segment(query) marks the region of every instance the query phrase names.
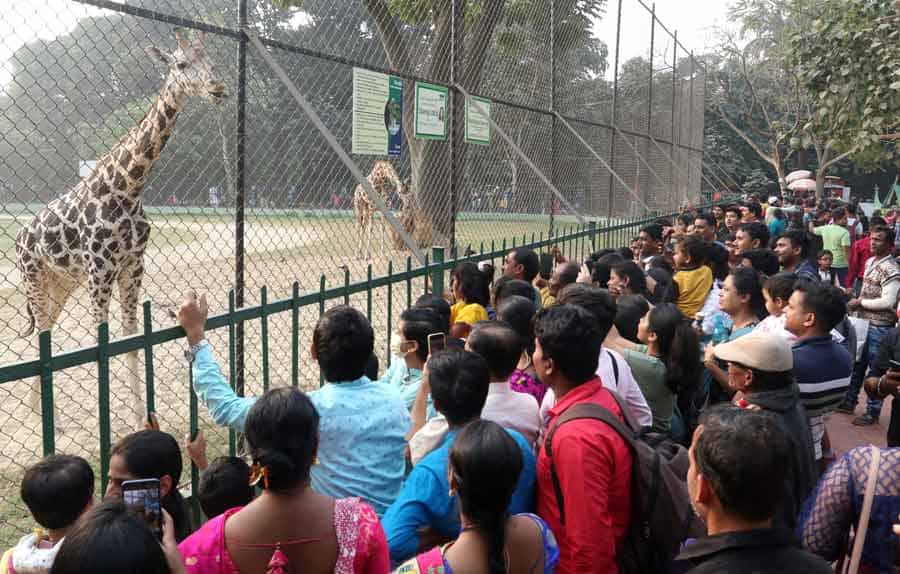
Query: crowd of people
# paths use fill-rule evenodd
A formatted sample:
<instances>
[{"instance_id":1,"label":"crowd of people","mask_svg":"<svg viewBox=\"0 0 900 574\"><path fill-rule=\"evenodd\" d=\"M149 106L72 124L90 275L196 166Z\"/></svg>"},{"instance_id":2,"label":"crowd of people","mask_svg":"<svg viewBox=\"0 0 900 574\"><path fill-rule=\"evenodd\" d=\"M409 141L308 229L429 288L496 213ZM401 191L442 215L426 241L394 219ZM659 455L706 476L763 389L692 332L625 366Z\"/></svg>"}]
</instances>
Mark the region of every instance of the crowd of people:
<instances>
[{"instance_id":1,"label":"crowd of people","mask_svg":"<svg viewBox=\"0 0 900 574\"><path fill-rule=\"evenodd\" d=\"M379 377L373 328L363 313L347 305L330 308L316 322L310 351L326 382L314 392L279 386L257 397L238 396L225 377L205 333L207 301L190 294L177 313L189 346L194 390L215 423L243 433L247 455L207 461L202 434L185 446L202 475L195 494L206 521L195 525L178 488L183 472L180 444L155 426L126 436L112 447L105 500L95 504L93 469L80 457L53 454L27 470L20 493L39 528L2 556L0 573L120 572L209 574L314 572L429 573L828 572L847 559L856 573L893 572L900 558L892 528L900 511L900 414L892 410L886 450L863 444L836 458L825 423L836 413L855 415L860 394L868 396L853 424L876 425L883 401L900 390L900 333L896 330L900 267L894 257L895 223L836 201L747 198L733 205L691 211L644 226L628 246L603 248L582 261L569 261L555 248L552 272L542 276L539 255L524 246L508 253L498 278L491 262L462 262L453 269L448 293L424 295L403 312L389 343L393 360ZM162 520L160 537L125 507L122 492L142 478L158 483Z\"/></svg>"}]
</instances>

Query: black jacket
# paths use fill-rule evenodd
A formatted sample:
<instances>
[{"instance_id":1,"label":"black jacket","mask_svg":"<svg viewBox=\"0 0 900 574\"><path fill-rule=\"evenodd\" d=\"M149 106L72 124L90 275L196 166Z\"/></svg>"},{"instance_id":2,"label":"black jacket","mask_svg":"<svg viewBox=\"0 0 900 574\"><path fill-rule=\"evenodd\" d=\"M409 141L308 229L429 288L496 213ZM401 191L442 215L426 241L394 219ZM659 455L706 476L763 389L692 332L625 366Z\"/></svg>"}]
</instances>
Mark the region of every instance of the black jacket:
<instances>
[{"instance_id":1,"label":"black jacket","mask_svg":"<svg viewBox=\"0 0 900 574\"><path fill-rule=\"evenodd\" d=\"M752 392L744 397L746 402L775 415L786 429L792 444L792 456L794 463L785 480L783 497L779 512L776 516L776 525L793 529L803 504L815 488L817 477L814 448L807 415L799 399L799 391L795 383L780 389L767 391Z\"/></svg>"},{"instance_id":2,"label":"black jacket","mask_svg":"<svg viewBox=\"0 0 900 574\"><path fill-rule=\"evenodd\" d=\"M760 529L751 531L727 533L702 538L685 547L675 560L692 565L686 574L833 574L832 568L825 560L800 548L791 532L785 529Z\"/></svg>"}]
</instances>

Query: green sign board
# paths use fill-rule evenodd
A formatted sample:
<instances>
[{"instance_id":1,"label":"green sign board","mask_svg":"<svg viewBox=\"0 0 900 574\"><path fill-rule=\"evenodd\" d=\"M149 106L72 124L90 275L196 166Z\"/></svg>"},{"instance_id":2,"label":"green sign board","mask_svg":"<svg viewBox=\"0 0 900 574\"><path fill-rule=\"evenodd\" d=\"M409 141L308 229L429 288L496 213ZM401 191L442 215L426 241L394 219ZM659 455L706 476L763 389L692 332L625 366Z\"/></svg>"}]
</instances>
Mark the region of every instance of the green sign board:
<instances>
[{"instance_id":1,"label":"green sign board","mask_svg":"<svg viewBox=\"0 0 900 574\"><path fill-rule=\"evenodd\" d=\"M403 82L401 78L359 68L353 68L353 115L352 152L356 154L400 156L402 148L402 103Z\"/></svg>"},{"instance_id":2,"label":"green sign board","mask_svg":"<svg viewBox=\"0 0 900 574\"><path fill-rule=\"evenodd\" d=\"M465 142L474 144L485 145L490 144L491 134L491 125L490 121L491 107L491 100L476 96L472 96L466 99L465 106Z\"/></svg>"},{"instance_id":3,"label":"green sign board","mask_svg":"<svg viewBox=\"0 0 900 574\"><path fill-rule=\"evenodd\" d=\"M420 139L426 139L443 141L447 140L447 126L449 95L448 87L439 86L418 81L415 85L415 138Z\"/></svg>"}]
</instances>

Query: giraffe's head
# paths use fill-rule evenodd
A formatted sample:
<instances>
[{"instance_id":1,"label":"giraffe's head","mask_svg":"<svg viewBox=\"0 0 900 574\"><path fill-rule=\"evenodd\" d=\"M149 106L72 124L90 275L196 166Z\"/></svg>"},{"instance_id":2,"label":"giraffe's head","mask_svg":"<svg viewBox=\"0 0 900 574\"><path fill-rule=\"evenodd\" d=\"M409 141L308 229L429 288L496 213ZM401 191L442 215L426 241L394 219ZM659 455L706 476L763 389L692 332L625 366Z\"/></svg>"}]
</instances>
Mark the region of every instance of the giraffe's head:
<instances>
[{"instance_id":1,"label":"giraffe's head","mask_svg":"<svg viewBox=\"0 0 900 574\"><path fill-rule=\"evenodd\" d=\"M216 71L215 67L208 58L203 44L204 34L201 30L192 42L187 40L180 31L176 29L175 36L177 43L177 49L170 53L155 47L147 47L148 54L167 65L169 69L168 80L182 90L184 94L192 96L200 96L219 104L227 96L225 84Z\"/></svg>"}]
</instances>

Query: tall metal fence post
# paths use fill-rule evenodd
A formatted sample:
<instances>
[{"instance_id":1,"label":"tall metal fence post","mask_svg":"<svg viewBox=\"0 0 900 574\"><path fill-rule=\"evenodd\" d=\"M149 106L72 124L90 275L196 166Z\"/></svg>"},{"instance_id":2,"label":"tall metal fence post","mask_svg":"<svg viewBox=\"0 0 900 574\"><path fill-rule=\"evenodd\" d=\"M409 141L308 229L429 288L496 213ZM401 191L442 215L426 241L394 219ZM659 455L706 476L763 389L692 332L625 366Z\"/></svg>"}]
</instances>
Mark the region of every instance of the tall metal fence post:
<instances>
[{"instance_id":1,"label":"tall metal fence post","mask_svg":"<svg viewBox=\"0 0 900 574\"><path fill-rule=\"evenodd\" d=\"M39 333L39 347L41 368L40 377L40 385L42 428L43 450L44 457L55 452L55 431L53 385L53 370L51 364L52 355L51 332L47 330Z\"/></svg>"},{"instance_id":2,"label":"tall metal fence post","mask_svg":"<svg viewBox=\"0 0 900 574\"><path fill-rule=\"evenodd\" d=\"M449 141L451 158L450 181L451 232L450 243L451 254L457 256L456 235L456 228L459 218L459 197L460 179L465 176L461 172L464 149L464 139L460 137L464 129L464 100L457 90L451 88L449 92L451 109L450 120ZM463 0L452 0L451 11L450 85L454 86L464 80L460 76L461 64L463 56L463 33L464 21Z\"/></svg>"},{"instance_id":3,"label":"tall metal fence post","mask_svg":"<svg viewBox=\"0 0 900 574\"><path fill-rule=\"evenodd\" d=\"M238 0L238 23L241 34L239 39L237 57L236 135L235 228L235 308L243 308L245 301L245 249L244 240L245 204L245 131L246 97L246 63L248 39L245 32L247 25L247 0ZM235 341L235 377L234 382L235 392L240 396L244 396L245 348L244 326L242 322L236 326Z\"/></svg>"},{"instance_id":4,"label":"tall metal fence post","mask_svg":"<svg viewBox=\"0 0 900 574\"><path fill-rule=\"evenodd\" d=\"M617 126L618 72L621 29L622 5L622 0L618 0L617 7L617 17L614 66L613 91L611 118L611 126ZM614 177L611 171L609 178L609 189L608 194L607 217L608 220L612 218L614 197ZM616 133L614 129L610 130L609 163L615 170L615 149Z\"/></svg>"},{"instance_id":5,"label":"tall metal fence post","mask_svg":"<svg viewBox=\"0 0 900 574\"><path fill-rule=\"evenodd\" d=\"M444 290L444 273L445 251L443 246L434 246L432 249L432 267L431 276L432 292L440 297Z\"/></svg>"},{"instance_id":6,"label":"tall metal fence post","mask_svg":"<svg viewBox=\"0 0 900 574\"><path fill-rule=\"evenodd\" d=\"M671 118L671 148L673 160L676 160L675 154L677 146L676 133L676 119L678 116L676 108L677 100L677 63L678 41L678 33L677 29L673 34L674 41L672 69L672 95ZM675 201L676 207L680 207L678 204L678 174L673 165L672 170L672 188L676 196Z\"/></svg>"},{"instance_id":7,"label":"tall metal fence post","mask_svg":"<svg viewBox=\"0 0 900 574\"><path fill-rule=\"evenodd\" d=\"M649 56L649 73L648 96L647 122L646 129L648 135L651 135L653 111L653 81L654 73L653 64L655 41L655 25L656 21L655 10L655 2L651 9L651 30ZM643 193L645 205L650 205L649 189ZM643 216L649 215L649 210L645 208ZM649 144L647 147L649 153Z\"/></svg>"},{"instance_id":8,"label":"tall metal fence post","mask_svg":"<svg viewBox=\"0 0 900 574\"><path fill-rule=\"evenodd\" d=\"M555 2L550 2L550 87L550 109L556 112L556 60L555 13ZM554 185L557 185L558 177L556 136L557 128L557 119L555 113L552 117L550 146L551 150L551 165L550 178ZM547 191L548 196L547 200L549 216L548 237L552 239L554 232L554 193Z\"/></svg>"}]
</instances>

